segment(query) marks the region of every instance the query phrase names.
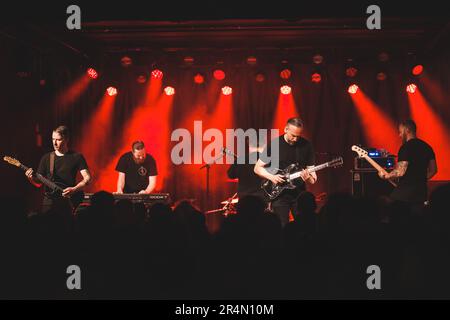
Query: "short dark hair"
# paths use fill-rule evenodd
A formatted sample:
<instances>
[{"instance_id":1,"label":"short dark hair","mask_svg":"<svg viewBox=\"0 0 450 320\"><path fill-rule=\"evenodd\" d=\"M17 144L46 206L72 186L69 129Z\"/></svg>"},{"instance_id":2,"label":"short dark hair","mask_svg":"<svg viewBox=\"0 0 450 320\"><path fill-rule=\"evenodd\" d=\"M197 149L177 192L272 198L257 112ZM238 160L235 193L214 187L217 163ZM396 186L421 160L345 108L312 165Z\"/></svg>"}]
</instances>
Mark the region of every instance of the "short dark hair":
<instances>
[{"instance_id":1,"label":"short dark hair","mask_svg":"<svg viewBox=\"0 0 450 320\"><path fill-rule=\"evenodd\" d=\"M64 125L61 125L57 127L52 131L60 134L63 138L64 139L68 139L69 137L69 131L68 127Z\"/></svg>"},{"instance_id":2,"label":"short dark hair","mask_svg":"<svg viewBox=\"0 0 450 320\"><path fill-rule=\"evenodd\" d=\"M145 146L143 141L137 140L132 143L132 148L133 152L135 150L140 150L144 149Z\"/></svg>"},{"instance_id":3,"label":"short dark hair","mask_svg":"<svg viewBox=\"0 0 450 320\"><path fill-rule=\"evenodd\" d=\"M287 124L289 124L299 128L303 128L304 125L303 120L297 117L293 117L287 120Z\"/></svg>"},{"instance_id":4,"label":"short dark hair","mask_svg":"<svg viewBox=\"0 0 450 320\"><path fill-rule=\"evenodd\" d=\"M401 122L400 123L401 126L403 126L413 133L416 134L417 128L416 124L412 119L408 119Z\"/></svg>"}]
</instances>

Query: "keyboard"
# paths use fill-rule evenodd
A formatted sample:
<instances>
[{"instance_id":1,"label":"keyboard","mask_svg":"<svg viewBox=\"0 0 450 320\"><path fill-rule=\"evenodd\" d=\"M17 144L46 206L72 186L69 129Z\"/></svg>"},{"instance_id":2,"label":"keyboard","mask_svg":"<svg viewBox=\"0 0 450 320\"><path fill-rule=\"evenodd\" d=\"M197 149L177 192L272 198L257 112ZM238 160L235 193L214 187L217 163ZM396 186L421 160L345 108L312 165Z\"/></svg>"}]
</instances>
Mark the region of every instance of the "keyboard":
<instances>
[{"instance_id":1,"label":"keyboard","mask_svg":"<svg viewBox=\"0 0 450 320\"><path fill-rule=\"evenodd\" d=\"M157 202L164 202L169 203L170 199L169 193L161 193L141 194L129 193L125 193L123 194L113 194L115 200L129 200L134 203L143 203L145 204ZM93 193L85 193L84 198L84 203L89 203L93 195Z\"/></svg>"}]
</instances>

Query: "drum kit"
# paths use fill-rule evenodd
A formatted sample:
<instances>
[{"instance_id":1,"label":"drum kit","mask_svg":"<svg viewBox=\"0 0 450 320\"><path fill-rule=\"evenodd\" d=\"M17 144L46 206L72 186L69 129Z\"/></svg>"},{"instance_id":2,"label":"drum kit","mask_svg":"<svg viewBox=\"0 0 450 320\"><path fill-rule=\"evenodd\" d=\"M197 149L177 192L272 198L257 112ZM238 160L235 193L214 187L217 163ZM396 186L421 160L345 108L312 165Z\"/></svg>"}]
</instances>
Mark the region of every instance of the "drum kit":
<instances>
[{"instance_id":1,"label":"drum kit","mask_svg":"<svg viewBox=\"0 0 450 320\"><path fill-rule=\"evenodd\" d=\"M239 200L236 192L233 196L221 202L222 203L223 207L218 209L207 211L206 214L216 213L220 213L225 217L226 217L230 215L236 214L236 204L237 204Z\"/></svg>"},{"instance_id":2,"label":"drum kit","mask_svg":"<svg viewBox=\"0 0 450 320\"><path fill-rule=\"evenodd\" d=\"M228 217L229 215L233 215L237 213L237 209L236 206L239 201L239 199L237 195L237 193L234 194L234 195L220 203L224 206L221 208L210 210L205 212L205 214L211 214L218 213L225 217ZM317 203L321 203L325 201L326 201L328 195L324 192L317 194L315 197ZM235 179L228 179L227 182L230 182L235 183L239 180ZM268 211L272 211L271 203L269 201L267 209Z\"/></svg>"}]
</instances>

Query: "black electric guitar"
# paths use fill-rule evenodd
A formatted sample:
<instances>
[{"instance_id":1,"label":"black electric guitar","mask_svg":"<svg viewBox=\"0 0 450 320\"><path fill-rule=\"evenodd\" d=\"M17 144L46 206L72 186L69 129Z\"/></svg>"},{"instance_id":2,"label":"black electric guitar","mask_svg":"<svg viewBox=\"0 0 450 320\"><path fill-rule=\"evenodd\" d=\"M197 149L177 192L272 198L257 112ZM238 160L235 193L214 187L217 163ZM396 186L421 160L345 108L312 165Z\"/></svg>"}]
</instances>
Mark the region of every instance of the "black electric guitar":
<instances>
[{"instance_id":1,"label":"black electric guitar","mask_svg":"<svg viewBox=\"0 0 450 320\"><path fill-rule=\"evenodd\" d=\"M60 183L54 182L49 179L38 173L34 173L34 177L40 182L47 187L46 196L53 199L58 198L62 198L63 191L67 186ZM72 209L76 209L83 200L85 194L81 191L77 191L67 198L72 208ZM21 163L16 159L8 156L4 156L3 160L12 165L18 167L26 172L29 168Z\"/></svg>"},{"instance_id":2,"label":"black electric guitar","mask_svg":"<svg viewBox=\"0 0 450 320\"><path fill-rule=\"evenodd\" d=\"M326 168L333 167L337 167L343 164L343 157L339 157L328 162L306 169L299 169L296 164L292 164L283 170L277 169L273 174L280 174L285 181L283 183L275 184L272 181L268 180L263 181L261 187L271 201L275 199L286 189L295 189L296 187L293 182L296 179L300 178L302 170L306 170L309 172L315 172Z\"/></svg>"}]
</instances>

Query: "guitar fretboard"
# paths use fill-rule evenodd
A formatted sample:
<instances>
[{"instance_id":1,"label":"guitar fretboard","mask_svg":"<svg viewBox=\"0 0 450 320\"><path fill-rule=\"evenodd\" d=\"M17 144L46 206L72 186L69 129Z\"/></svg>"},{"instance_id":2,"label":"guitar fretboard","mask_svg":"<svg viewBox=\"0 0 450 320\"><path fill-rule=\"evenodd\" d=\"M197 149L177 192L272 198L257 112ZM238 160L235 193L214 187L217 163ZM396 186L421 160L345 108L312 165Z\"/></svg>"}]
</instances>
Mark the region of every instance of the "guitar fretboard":
<instances>
[{"instance_id":1,"label":"guitar fretboard","mask_svg":"<svg viewBox=\"0 0 450 320\"><path fill-rule=\"evenodd\" d=\"M47 187L53 190L57 190L61 192L64 190L59 186L50 180L38 173L37 174L36 172L35 177ZM26 166L22 164L20 164L20 168L25 171L27 171L29 168Z\"/></svg>"},{"instance_id":2,"label":"guitar fretboard","mask_svg":"<svg viewBox=\"0 0 450 320\"><path fill-rule=\"evenodd\" d=\"M311 172L315 172L323 169L329 166L329 162L326 163L306 169L307 171L311 173ZM289 176L290 180L296 179L296 178L300 177L301 171L294 173Z\"/></svg>"}]
</instances>

